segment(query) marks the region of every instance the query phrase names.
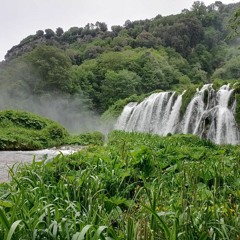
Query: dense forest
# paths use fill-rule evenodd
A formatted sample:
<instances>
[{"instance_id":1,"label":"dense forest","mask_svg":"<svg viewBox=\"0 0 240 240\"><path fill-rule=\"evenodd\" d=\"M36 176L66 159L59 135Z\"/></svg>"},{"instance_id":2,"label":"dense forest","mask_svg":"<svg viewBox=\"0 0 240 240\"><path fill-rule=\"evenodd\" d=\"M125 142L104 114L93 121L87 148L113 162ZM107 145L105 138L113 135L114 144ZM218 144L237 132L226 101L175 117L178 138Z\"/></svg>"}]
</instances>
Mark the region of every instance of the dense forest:
<instances>
[{"instance_id":1,"label":"dense forest","mask_svg":"<svg viewBox=\"0 0 240 240\"><path fill-rule=\"evenodd\" d=\"M113 26L108 30L107 24L103 22L90 23L83 27L73 27L66 31L60 27L53 31L52 29L38 30L35 35L31 35L22 40L18 45L9 50L5 57L5 61L0 63L1 108L28 108L29 102L40 102L44 99L50 102L60 96L67 101L65 107L71 108L75 111L91 109L100 114L105 111L118 100L126 98L132 95L140 95L159 90L181 90L192 85L197 85L217 81L237 81L240 77L240 62L239 37L232 37L231 19L240 3L224 5L220 0L206 7L203 2L195 1L190 9L184 9L180 14L167 16L158 15L151 19L133 21L127 20L123 26Z\"/></svg>"}]
</instances>

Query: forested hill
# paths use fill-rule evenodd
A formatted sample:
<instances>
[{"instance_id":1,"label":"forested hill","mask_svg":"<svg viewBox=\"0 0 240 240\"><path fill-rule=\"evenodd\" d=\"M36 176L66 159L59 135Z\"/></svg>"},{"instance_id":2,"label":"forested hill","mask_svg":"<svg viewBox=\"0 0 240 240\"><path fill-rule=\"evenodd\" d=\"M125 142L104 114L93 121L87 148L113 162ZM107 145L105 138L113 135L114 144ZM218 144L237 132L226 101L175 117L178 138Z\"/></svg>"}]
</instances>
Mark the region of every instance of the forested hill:
<instances>
[{"instance_id":1,"label":"forested hill","mask_svg":"<svg viewBox=\"0 0 240 240\"><path fill-rule=\"evenodd\" d=\"M190 9L184 9L180 14L163 17L159 15L152 19L133 21L127 20L123 26L112 26L110 31L105 23L99 22L88 24L84 27L73 27L64 32L60 27L53 31L52 29L38 30L35 35L31 35L22 40L18 45L9 50L0 66L0 82L1 96L15 96L10 100L5 98L0 107L7 104L14 106L22 99L27 100L30 94L36 99L47 95L48 99L59 94L68 98L72 98L76 101L80 99L91 108L101 113L116 101L130 96L134 94L141 95L158 89L165 90L182 89L193 84L201 84L218 80L234 81L240 79L240 63L239 38L227 39L229 32L228 23L234 12L240 5L240 3L226 5L219 1L206 7L203 2L196 1Z\"/></svg>"}]
</instances>

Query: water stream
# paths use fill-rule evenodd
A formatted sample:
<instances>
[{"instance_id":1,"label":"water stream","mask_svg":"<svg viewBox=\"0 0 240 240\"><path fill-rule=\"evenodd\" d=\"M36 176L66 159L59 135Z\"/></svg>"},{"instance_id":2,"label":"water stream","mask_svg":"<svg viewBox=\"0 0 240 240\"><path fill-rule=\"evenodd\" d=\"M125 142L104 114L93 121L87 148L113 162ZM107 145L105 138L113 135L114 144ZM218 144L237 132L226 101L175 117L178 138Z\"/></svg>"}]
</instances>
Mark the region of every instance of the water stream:
<instances>
[{"instance_id":1,"label":"water stream","mask_svg":"<svg viewBox=\"0 0 240 240\"><path fill-rule=\"evenodd\" d=\"M61 153L65 155L71 154L81 149L80 147L76 148L70 147L63 147L59 149L52 148L54 149L47 149L35 151L0 151L0 182L2 182L10 180L10 177L8 173L9 169L10 168L14 166L15 170L19 164L24 163L32 163L34 156L36 161L40 161L44 159L51 159Z\"/></svg>"},{"instance_id":2,"label":"water stream","mask_svg":"<svg viewBox=\"0 0 240 240\"><path fill-rule=\"evenodd\" d=\"M130 103L126 105L115 126L116 129L132 132L133 131L154 133L165 136L169 133L189 133L199 135L200 137L208 139L218 144L240 144L240 133L234 117L236 102L233 97L234 90L230 89L230 85L224 85L217 91L214 90L211 84L206 84L201 89L197 89L195 94L189 104L182 118L180 116L180 112L183 94L176 96L176 92L165 92L155 93L151 95L142 102L138 104L136 103Z\"/></svg>"}]
</instances>

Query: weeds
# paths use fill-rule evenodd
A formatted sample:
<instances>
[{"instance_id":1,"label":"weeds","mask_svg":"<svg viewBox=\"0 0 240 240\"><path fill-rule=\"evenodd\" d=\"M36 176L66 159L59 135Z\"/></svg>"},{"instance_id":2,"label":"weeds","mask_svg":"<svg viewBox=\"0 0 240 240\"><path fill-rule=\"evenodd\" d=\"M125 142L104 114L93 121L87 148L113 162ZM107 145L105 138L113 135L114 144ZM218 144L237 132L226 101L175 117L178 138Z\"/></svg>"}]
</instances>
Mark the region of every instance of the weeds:
<instances>
[{"instance_id":1,"label":"weeds","mask_svg":"<svg viewBox=\"0 0 240 240\"><path fill-rule=\"evenodd\" d=\"M240 179L239 160L240 152L239 146L218 146L195 136L181 135L162 137L138 133L125 133L116 131L110 134L108 144L104 146L93 146L69 156L58 155L52 162L34 162L30 165L19 166L17 173L13 175L12 182L0 185L0 239L79 239L156 240L160 239L175 240L186 240L237 239L240 234L240 217L239 210L240 194L239 187Z\"/></svg>"}]
</instances>

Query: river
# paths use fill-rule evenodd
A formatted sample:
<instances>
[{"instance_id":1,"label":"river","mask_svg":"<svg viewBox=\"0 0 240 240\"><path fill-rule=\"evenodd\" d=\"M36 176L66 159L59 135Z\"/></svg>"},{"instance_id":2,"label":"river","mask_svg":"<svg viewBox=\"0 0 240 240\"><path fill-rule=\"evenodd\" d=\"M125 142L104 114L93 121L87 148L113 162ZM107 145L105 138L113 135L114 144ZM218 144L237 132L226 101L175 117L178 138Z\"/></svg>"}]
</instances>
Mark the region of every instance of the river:
<instances>
[{"instance_id":1,"label":"river","mask_svg":"<svg viewBox=\"0 0 240 240\"><path fill-rule=\"evenodd\" d=\"M52 149L48 149L33 151L0 151L0 182L8 181L11 179L8 173L9 169L10 168L16 164L16 166L21 163L31 163L33 160L34 156L37 161L40 161L44 159L50 159L58 155L60 152L65 155L71 154L81 149L81 147L62 147L59 149L54 148Z\"/></svg>"}]
</instances>

